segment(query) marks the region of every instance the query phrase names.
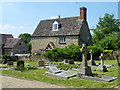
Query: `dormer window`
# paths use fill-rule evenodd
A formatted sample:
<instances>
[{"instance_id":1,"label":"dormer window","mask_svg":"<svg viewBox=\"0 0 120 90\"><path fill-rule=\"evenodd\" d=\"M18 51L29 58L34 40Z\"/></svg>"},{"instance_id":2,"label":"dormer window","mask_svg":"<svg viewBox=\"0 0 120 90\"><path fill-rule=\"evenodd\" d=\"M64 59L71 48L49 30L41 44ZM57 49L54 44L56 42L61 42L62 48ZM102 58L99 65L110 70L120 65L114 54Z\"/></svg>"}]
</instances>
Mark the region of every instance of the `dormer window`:
<instances>
[{"instance_id":1,"label":"dormer window","mask_svg":"<svg viewBox=\"0 0 120 90\"><path fill-rule=\"evenodd\" d=\"M56 20L53 24L53 31L58 31L58 22Z\"/></svg>"}]
</instances>

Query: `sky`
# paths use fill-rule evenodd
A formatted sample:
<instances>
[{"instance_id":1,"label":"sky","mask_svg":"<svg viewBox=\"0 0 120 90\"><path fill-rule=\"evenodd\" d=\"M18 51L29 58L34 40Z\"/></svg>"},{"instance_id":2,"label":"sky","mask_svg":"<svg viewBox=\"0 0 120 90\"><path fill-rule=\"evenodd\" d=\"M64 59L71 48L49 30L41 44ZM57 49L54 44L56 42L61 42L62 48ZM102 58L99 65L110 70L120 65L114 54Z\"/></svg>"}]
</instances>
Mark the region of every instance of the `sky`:
<instances>
[{"instance_id":1,"label":"sky","mask_svg":"<svg viewBox=\"0 0 120 90\"><path fill-rule=\"evenodd\" d=\"M34 31L37 25L39 24L40 20L51 19L56 18L60 15L61 18L68 17L76 16L80 16L80 10L79 8L84 6L85 7L87 8L87 18L88 24L90 29L92 29L96 28L96 24L98 23L99 19L99 17L104 17L105 13L114 14L115 18L118 18L118 2L3 2L1 3L0 4L0 33L5 34L3 33L12 34L16 38L22 33L28 33L32 34Z\"/></svg>"}]
</instances>

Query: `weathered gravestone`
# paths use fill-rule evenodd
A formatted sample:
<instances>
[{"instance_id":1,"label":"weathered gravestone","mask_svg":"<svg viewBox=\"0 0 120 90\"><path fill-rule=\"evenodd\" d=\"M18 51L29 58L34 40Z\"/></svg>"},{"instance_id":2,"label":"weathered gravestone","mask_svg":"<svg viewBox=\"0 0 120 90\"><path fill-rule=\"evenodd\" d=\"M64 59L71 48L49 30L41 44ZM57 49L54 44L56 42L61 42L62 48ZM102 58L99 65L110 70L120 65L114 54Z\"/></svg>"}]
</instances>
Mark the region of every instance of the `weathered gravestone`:
<instances>
[{"instance_id":1,"label":"weathered gravestone","mask_svg":"<svg viewBox=\"0 0 120 90\"><path fill-rule=\"evenodd\" d=\"M62 72L55 67L50 67L48 71L55 74L58 73L59 73Z\"/></svg>"},{"instance_id":2,"label":"weathered gravestone","mask_svg":"<svg viewBox=\"0 0 120 90\"><path fill-rule=\"evenodd\" d=\"M65 59L64 62L64 64L74 64L74 60L72 59Z\"/></svg>"},{"instance_id":3,"label":"weathered gravestone","mask_svg":"<svg viewBox=\"0 0 120 90\"><path fill-rule=\"evenodd\" d=\"M38 67L44 66L44 61L40 61L42 60L38 61Z\"/></svg>"},{"instance_id":4,"label":"weathered gravestone","mask_svg":"<svg viewBox=\"0 0 120 90\"><path fill-rule=\"evenodd\" d=\"M120 65L120 58L117 54L116 58L117 62L115 65L115 66L119 67Z\"/></svg>"},{"instance_id":5,"label":"weathered gravestone","mask_svg":"<svg viewBox=\"0 0 120 90\"><path fill-rule=\"evenodd\" d=\"M13 61L7 61L7 66L12 66L13 65Z\"/></svg>"},{"instance_id":6,"label":"weathered gravestone","mask_svg":"<svg viewBox=\"0 0 120 90\"><path fill-rule=\"evenodd\" d=\"M83 44L81 49L80 50L82 53L82 65L80 67L80 73L78 73L78 77L82 75L82 76L87 75L92 75L91 66L90 68L87 64L87 49L86 44Z\"/></svg>"},{"instance_id":7,"label":"weathered gravestone","mask_svg":"<svg viewBox=\"0 0 120 90\"><path fill-rule=\"evenodd\" d=\"M17 61L17 67L21 66L24 67L24 61Z\"/></svg>"},{"instance_id":8,"label":"weathered gravestone","mask_svg":"<svg viewBox=\"0 0 120 90\"><path fill-rule=\"evenodd\" d=\"M45 75L55 78L63 79L67 79L72 77L77 76L77 72L69 70L65 71L63 70L59 70L55 67L50 67L48 71L49 72L45 72Z\"/></svg>"},{"instance_id":9,"label":"weathered gravestone","mask_svg":"<svg viewBox=\"0 0 120 90\"><path fill-rule=\"evenodd\" d=\"M91 66L96 65L95 61L93 59L93 52L91 48L90 54L90 58L89 65Z\"/></svg>"},{"instance_id":10,"label":"weathered gravestone","mask_svg":"<svg viewBox=\"0 0 120 90\"><path fill-rule=\"evenodd\" d=\"M100 58L101 59L101 63L97 69L97 71L103 72L107 72L108 71L105 65L104 64L104 56L102 52Z\"/></svg>"}]
</instances>

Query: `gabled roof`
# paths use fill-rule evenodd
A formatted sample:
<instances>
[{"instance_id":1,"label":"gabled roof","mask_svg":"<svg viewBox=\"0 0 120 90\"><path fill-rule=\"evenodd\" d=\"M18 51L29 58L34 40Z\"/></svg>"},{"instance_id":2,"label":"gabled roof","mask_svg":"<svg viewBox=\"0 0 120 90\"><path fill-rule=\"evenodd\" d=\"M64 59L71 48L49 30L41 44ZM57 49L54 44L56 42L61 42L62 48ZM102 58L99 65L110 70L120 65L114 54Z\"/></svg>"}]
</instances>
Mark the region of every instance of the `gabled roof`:
<instances>
[{"instance_id":1,"label":"gabled roof","mask_svg":"<svg viewBox=\"0 0 120 90\"><path fill-rule=\"evenodd\" d=\"M5 44L4 48L8 48L12 49L17 43L17 42L22 39L18 38L7 38L7 40Z\"/></svg>"},{"instance_id":2,"label":"gabled roof","mask_svg":"<svg viewBox=\"0 0 120 90\"><path fill-rule=\"evenodd\" d=\"M6 40L8 39L6 38L13 38L12 34L0 34L0 44L5 44Z\"/></svg>"},{"instance_id":3,"label":"gabled roof","mask_svg":"<svg viewBox=\"0 0 120 90\"><path fill-rule=\"evenodd\" d=\"M54 19L44 20L40 21L40 22L32 35L32 37L43 36L53 36L68 35L79 35L81 26L82 26L83 19L80 19L80 16L75 16L77 17L73 17L61 18ZM54 22L57 21L59 23L59 27L58 31L53 31L53 27L52 27Z\"/></svg>"}]
</instances>

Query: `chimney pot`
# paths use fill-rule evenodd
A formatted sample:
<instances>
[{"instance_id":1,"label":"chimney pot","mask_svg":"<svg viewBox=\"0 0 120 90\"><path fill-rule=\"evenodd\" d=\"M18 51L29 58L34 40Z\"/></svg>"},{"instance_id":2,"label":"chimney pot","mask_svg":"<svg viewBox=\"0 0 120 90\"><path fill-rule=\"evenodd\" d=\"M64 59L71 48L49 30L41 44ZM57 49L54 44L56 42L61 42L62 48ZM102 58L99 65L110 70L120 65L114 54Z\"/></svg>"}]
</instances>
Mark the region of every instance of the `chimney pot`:
<instances>
[{"instance_id":1,"label":"chimney pot","mask_svg":"<svg viewBox=\"0 0 120 90\"><path fill-rule=\"evenodd\" d=\"M85 7L81 7L80 10L80 19L84 19L86 22L86 13L87 9Z\"/></svg>"},{"instance_id":2,"label":"chimney pot","mask_svg":"<svg viewBox=\"0 0 120 90\"><path fill-rule=\"evenodd\" d=\"M60 14L59 17L60 19Z\"/></svg>"}]
</instances>

